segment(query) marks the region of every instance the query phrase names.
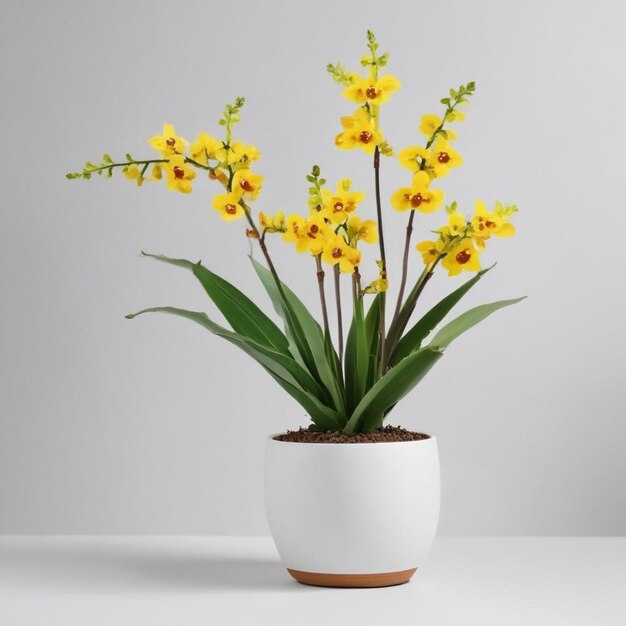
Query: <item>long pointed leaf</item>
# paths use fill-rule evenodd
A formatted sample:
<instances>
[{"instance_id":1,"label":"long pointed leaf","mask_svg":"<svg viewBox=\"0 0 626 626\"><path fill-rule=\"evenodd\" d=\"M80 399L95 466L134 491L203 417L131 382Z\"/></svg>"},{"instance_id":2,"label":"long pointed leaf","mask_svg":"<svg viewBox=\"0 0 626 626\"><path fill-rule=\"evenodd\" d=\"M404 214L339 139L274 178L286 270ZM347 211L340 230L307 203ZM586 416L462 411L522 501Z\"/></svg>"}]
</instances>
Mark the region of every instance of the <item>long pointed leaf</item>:
<instances>
[{"instance_id":1,"label":"long pointed leaf","mask_svg":"<svg viewBox=\"0 0 626 626\"><path fill-rule=\"evenodd\" d=\"M333 429L339 428L342 424L337 413L323 404L318 397L321 391L317 382L297 363L291 358L260 345L245 337L229 330L213 322L205 313L186 310L174 307L153 307L126 316L129 320L144 313L164 313L182 317L191 320L240 348L255 360L293 397L303 406L316 424L324 428Z\"/></svg>"},{"instance_id":2,"label":"long pointed leaf","mask_svg":"<svg viewBox=\"0 0 626 626\"><path fill-rule=\"evenodd\" d=\"M367 375L369 364L369 349L366 333L363 306L363 300L360 298L356 300L354 308L354 327L355 331L354 336L355 340L354 363L355 372L354 391L354 405L356 406L365 393L365 386L367 382Z\"/></svg>"},{"instance_id":3,"label":"long pointed leaf","mask_svg":"<svg viewBox=\"0 0 626 626\"><path fill-rule=\"evenodd\" d=\"M390 369L383 377L379 379L365 395L356 408L344 429L348 433L354 433L362 431L369 432L380 426L385 412L415 387L442 355L442 351L429 347L425 347L407 357L396 366Z\"/></svg>"},{"instance_id":4,"label":"long pointed leaf","mask_svg":"<svg viewBox=\"0 0 626 626\"><path fill-rule=\"evenodd\" d=\"M368 390L374 384L378 372L379 352L380 343L379 338L379 328L381 308L380 305L380 292L374 298L370 306L365 319L365 329L366 339L368 343L368 366L367 379L365 389Z\"/></svg>"},{"instance_id":5,"label":"long pointed leaf","mask_svg":"<svg viewBox=\"0 0 626 626\"><path fill-rule=\"evenodd\" d=\"M306 393L282 379L269 370L266 370L278 384L302 406L316 425L325 430L335 431L343 428L345 422L336 411L322 404L315 398Z\"/></svg>"},{"instance_id":6,"label":"long pointed leaf","mask_svg":"<svg viewBox=\"0 0 626 626\"><path fill-rule=\"evenodd\" d=\"M437 350L443 350L455 339L469 329L474 326L499 309L515 304L526 298L524 297L514 299L499 301L478 306L469 310L458 317L439 330L427 347Z\"/></svg>"},{"instance_id":7,"label":"long pointed leaf","mask_svg":"<svg viewBox=\"0 0 626 626\"><path fill-rule=\"evenodd\" d=\"M483 275L491 269L491 267L479 272L429 310L402 338L398 343L391 357L390 363L391 367L399 362L410 353L420 348L423 341L461 299L480 279Z\"/></svg>"},{"instance_id":8,"label":"long pointed leaf","mask_svg":"<svg viewBox=\"0 0 626 626\"><path fill-rule=\"evenodd\" d=\"M363 319L363 304L362 300L355 306L351 323L346 342L345 359L347 406L349 414L355 409L365 393L374 383L377 371L379 340L378 336L380 313L379 298L380 294L377 294L370 305L367 314Z\"/></svg>"},{"instance_id":9,"label":"long pointed leaf","mask_svg":"<svg viewBox=\"0 0 626 626\"><path fill-rule=\"evenodd\" d=\"M345 383L347 412L349 414L352 412L358 403L355 392L356 390L356 339L355 334L356 318L354 313L352 319L346 338L344 360Z\"/></svg>"},{"instance_id":10,"label":"long pointed leaf","mask_svg":"<svg viewBox=\"0 0 626 626\"><path fill-rule=\"evenodd\" d=\"M346 414L344 392L341 382L336 373L336 369L329 360L323 331L318 323L295 293L281 281L282 288L286 299L285 303L279 292L274 278L269 270L250 256L253 266L268 294L276 311L284 321L287 335L299 354L304 364L330 394L329 399L340 414Z\"/></svg>"},{"instance_id":11,"label":"long pointed leaf","mask_svg":"<svg viewBox=\"0 0 626 626\"><path fill-rule=\"evenodd\" d=\"M142 253L143 255L168 264L189 269L203 286L206 292L231 326L236 332L249 338L258 343L269 347L285 355L289 354L289 344L287 338L274 322L251 300L239 290L227 281L215 274L199 263L193 263L184 259L174 259L161 255Z\"/></svg>"}]
</instances>

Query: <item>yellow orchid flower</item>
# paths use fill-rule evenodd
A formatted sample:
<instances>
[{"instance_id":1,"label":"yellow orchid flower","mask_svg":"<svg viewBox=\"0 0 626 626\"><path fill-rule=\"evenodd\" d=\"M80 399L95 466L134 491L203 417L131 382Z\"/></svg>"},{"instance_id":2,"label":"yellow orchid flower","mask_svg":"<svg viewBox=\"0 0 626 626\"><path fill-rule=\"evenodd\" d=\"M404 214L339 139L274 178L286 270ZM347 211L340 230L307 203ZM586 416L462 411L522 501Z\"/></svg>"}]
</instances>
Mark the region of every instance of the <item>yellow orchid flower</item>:
<instances>
[{"instance_id":1,"label":"yellow orchid flower","mask_svg":"<svg viewBox=\"0 0 626 626\"><path fill-rule=\"evenodd\" d=\"M212 201L213 208L217 210L224 221L231 221L243 217L245 214L245 210L239 203L242 195L228 191L227 193L219 194L214 197Z\"/></svg>"},{"instance_id":2,"label":"yellow orchid flower","mask_svg":"<svg viewBox=\"0 0 626 626\"><path fill-rule=\"evenodd\" d=\"M136 181L137 186L141 186L143 182L143 177L139 168L136 164L132 164L124 168L123 172L124 176L130 180Z\"/></svg>"},{"instance_id":3,"label":"yellow orchid flower","mask_svg":"<svg viewBox=\"0 0 626 626\"><path fill-rule=\"evenodd\" d=\"M351 191L351 180L346 178L339 181L336 192L332 193L329 189L325 188L321 189L322 205L322 212L324 216L334 224L341 224L349 218L350 214L354 212L359 204L364 200L365 196L364 192L355 192Z\"/></svg>"},{"instance_id":4,"label":"yellow orchid flower","mask_svg":"<svg viewBox=\"0 0 626 626\"><path fill-rule=\"evenodd\" d=\"M165 158L178 154L182 154L187 146L188 142L184 139L176 134L174 126L167 123L163 125L162 134L153 137L148 141L151 146L161 154Z\"/></svg>"},{"instance_id":5,"label":"yellow orchid flower","mask_svg":"<svg viewBox=\"0 0 626 626\"><path fill-rule=\"evenodd\" d=\"M454 276L460 274L462 271L475 272L480 270L480 262L478 252L473 245L471 239L464 238L450 249L440 264L448 271L448 276Z\"/></svg>"},{"instance_id":6,"label":"yellow orchid flower","mask_svg":"<svg viewBox=\"0 0 626 626\"><path fill-rule=\"evenodd\" d=\"M240 194L245 198L252 200L256 199L260 193L264 177L258 174L252 172L248 169L241 169L236 171L233 177L232 186L233 190Z\"/></svg>"},{"instance_id":7,"label":"yellow orchid flower","mask_svg":"<svg viewBox=\"0 0 626 626\"><path fill-rule=\"evenodd\" d=\"M411 187L403 187L399 189L392 195L391 200L392 207L398 211L417 210L423 213L431 213L437 210L442 204L444 195L441 190L428 189L431 181L430 177L425 171L418 171L414 175Z\"/></svg>"},{"instance_id":8,"label":"yellow orchid flower","mask_svg":"<svg viewBox=\"0 0 626 626\"><path fill-rule=\"evenodd\" d=\"M211 170L208 173L208 178L211 180L216 180L220 182L224 187L227 187L229 176L224 170L215 168L217 169Z\"/></svg>"},{"instance_id":9,"label":"yellow orchid flower","mask_svg":"<svg viewBox=\"0 0 626 626\"><path fill-rule=\"evenodd\" d=\"M363 241L372 244L378 242L378 231L376 222L373 220L363 220L357 215L353 215L348 221L347 226L347 230L350 241Z\"/></svg>"},{"instance_id":10,"label":"yellow orchid flower","mask_svg":"<svg viewBox=\"0 0 626 626\"><path fill-rule=\"evenodd\" d=\"M422 116L419 128L419 130L429 141L437 131L447 140L452 141L457 139L457 135L455 131L442 127L443 121L440 117L434 114L427 114Z\"/></svg>"},{"instance_id":11,"label":"yellow orchid flower","mask_svg":"<svg viewBox=\"0 0 626 626\"><path fill-rule=\"evenodd\" d=\"M367 294L382 293L388 291L389 282L386 276L383 264L381 260L377 260L376 263L378 267L379 271L379 277L367 286L364 288L363 292Z\"/></svg>"},{"instance_id":12,"label":"yellow orchid flower","mask_svg":"<svg viewBox=\"0 0 626 626\"><path fill-rule=\"evenodd\" d=\"M425 138L430 138L441 125L443 120L438 116L434 114L426 114L422 116L420 123L419 131L427 137Z\"/></svg>"},{"instance_id":13,"label":"yellow orchid flower","mask_svg":"<svg viewBox=\"0 0 626 626\"><path fill-rule=\"evenodd\" d=\"M261 154L259 150L255 146L245 144L239 141L236 141L232 143L228 149L224 149L217 154L219 160L228 165L240 166L245 168L249 167L249 164L259 159Z\"/></svg>"},{"instance_id":14,"label":"yellow orchid flower","mask_svg":"<svg viewBox=\"0 0 626 626\"><path fill-rule=\"evenodd\" d=\"M416 248L421 255L425 265L429 265L437 260L443 251L445 243L441 237L435 240L426 240L417 244Z\"/></svg>"},{"instance_id":15,"label":"yellow orchid flower","mask_svg":"<svg viewBox=\"0 0 626 626\"><path fill-rule=\"evenodd\" d=\"M223 142L209 135L204 131L199 133L198 138L190 145L190 155L193 160L203 165L207 165L208 160L218 160L217 153L223 151Z\"/></svg>"},{"instance_id":16,"label":"yellow orchid flower","mask_svg":"<svg viewBox=\"0 0 626 626\"><path fill-rule=\"evenodd\" d=\"M349 100L361 104L368 103L378 106L386 102L389 98L391 94L398 90L401 86L400 81L394 75L385 75L374 81L371 77L365 78L359 77L343 91L343 96Z\"/></svg>"},{"instance_id":17,"label":"yellow orchid flower","mask_svg":"<svg viewBox=\"0 0 626 626\"><path fill-rule=\"evenodd\" d=\"M482 200L475 201L474 214L471 221L474 242L479 248L484 249L486 240L492 235L499 237L509 237L515 235L515 227L508 222L508 216L503 210L502 204L498 203L495 210L490 213Z\"/></svg>"},{"instance_id":18,"label":"yellow orchid flower","mask_svg":"<svg viewBox=\"0 0 626 626\"><path fill-rule=\"evenodd\" d=\"M184 193L190 193L192 189L191 181L196 177L196 172L185 163L185 159L182 155L176 154L169 159L163 166L167 176L167 185L168 189L175 190Z\"/></svg>"},{"instance_id":19,"label":"yellow orchid flower","mask_svg":"<svg viewBox=\"0 0 626 626\"><path fill-rule=\"evenodd\" d=\"M379 278L373 281L363 289L363 292L367 294L372 294L386 292L388 289L389 284L387 279L384 279L379 277Z\"/></svg>"},{"instance_id":20,"label":"yellow orchid flower","mask_svg":"<svg viewBox=\"0 0 626 626\"><path fill-rule=\"evenodd\" d=\"M160 181L162 178L162 172L163 168L161 164L157 163L152 167L151 174L151 180L154 181Z\"/></svg>"},{"instance_id":21,"label":"yellow orchid flower","mask_svg":"<svg viewBox=\"0 0 626 626\"><path fill-rule=\"evenodd\" d=\"M495 235L502 227L505 224L501 217L494 213L489 212L483 201L478 200L475 202L474 213L471 222L473 228L476 234L484 238L488 238L493 234Z\"/></svg>"},{"instance_id":22,"label":"yellow orchid flower","mask_svg":"<svg viewBox=\"0 0 626 626\"><path fill-rule=\"evenodd\" d=\"M467 229L467 221L462 213L456 211L448 216L448 226L445 232L450 237L459 237L464 236Z\"/></svg>"},{"instance_id":23,"label":"yellow orchid flower","mask_svg":"<svg viewBox=\"0 0 626 626\"><path fill-rule=\"evenodd\" d=\"M306 222L305 218L297 214L292 214L287 217L286 224L286 229L283 235L283 240L290 243L297 243Z\"/></svg>"},{"instance_id":24,"label":"yellow orchid flower","mask_svg":"<svg viewBox=\"0 0 626 626\"><path fill-rule=\"evenodd\" d=\"M466 118L466 113L458 109L454 109L456 110L449 112L446 116L446 121L451 123L456 121L461 122Z\"/></svg>"},{"instance_id":25,"label":"yellow orchid flower","mask_svg":"<svg viewBox=\"0 0 626 626\"><path fill-rule=\"evenodd\" d=\"M282 210L280 210L273 216L269 216L262 212L259 212L259 222L262 229L269 233L285 232L286 228L286 223L284 214Z\"/></svg>"},{"instance_id":26,"label":"yellow orchid flower","mask_svg":"<svg viewBox=\"0 0 626 626\"><path fill-rule=\"evenodd\" d=\"M335 139L335 145L341 149L349 150L358 147L368 154L372 154L377 146L382 142L383 137L381 132L376 129L374 122L363 108L359 108L354 115L341 118L341 124L344 129Z\"/></svg>"},{"instance_id":27,"label":"yellow orchid flower","mask_svg":"<svg viewBox=\"0 0 626 626\"><path fill-rule=\"evenodd\" d=\"M326 263L333 266L339 264L340 271L344 273L351 273L360 264L361 256L360 251L348 245L341 236L335 235L327 240L322 253L322 260Z\"/></svg>"},{"instance_id":28,"label":"yellow orchid flower","mask_svg":"<svg viewBox=\"0 0 626 626\"><path fill-rule=\"evenodd\" d=\"M464 163L459 153L455 151L445 139L437 139L434 144L429 155L426 160L426 164L425 168L433 177L440 178L446 176L451 168L458 167Z\"/></svg>"},{"instance_id":29,"label":"yellow orchid flower","mask_svg":"<svg viewBox=\"0 0 626 626\"><path fill-rule=\"evenodd\" d=\"M431 156L431 152L426 148L419 146L412 146L401 150L398 154L398 159L401 166L413 172L419 171L421 167L421 160L426 160Z\"/></svg>"},{"instance_id":30,"label":"yellow orchid flower","mask_svg":"<svg viewBox=\"0 0 626 626\"><path fill-rule=\"evenodd\" d=\"M504 206L498 201L492 214L499 216L503 221L501 228L496 232L494 234L499 237L509 237L514 235L516 231L514 226L508 222L512 214L518 211L517 205L510 205Z\"/></svg>"},{"instance_id":31,"label":"yellow orchid flower","mask_svg":"<svg viewBox=\"0 0 626 626\"><path fill-rule=\"evenodd\" d=\"M321 254L329 238L334 236L332 229L328 226L323 217L318 214L311 217L299 228L298 239L296 243L296 250L300 253L309 252L314 255Z\"/></svg>"}]
</instances>

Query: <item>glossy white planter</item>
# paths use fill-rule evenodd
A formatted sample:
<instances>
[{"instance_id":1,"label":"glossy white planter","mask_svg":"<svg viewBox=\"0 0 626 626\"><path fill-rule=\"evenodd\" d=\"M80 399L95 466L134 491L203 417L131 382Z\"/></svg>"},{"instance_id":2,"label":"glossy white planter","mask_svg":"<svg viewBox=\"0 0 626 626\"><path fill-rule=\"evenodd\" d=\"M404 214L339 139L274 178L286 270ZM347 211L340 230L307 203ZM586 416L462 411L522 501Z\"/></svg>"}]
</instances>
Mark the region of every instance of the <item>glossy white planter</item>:
<instances>
[{"instance_id":1,"label":"glossy white planter","mask_svg":"<svg viewBox=\"0 0 626 626\"><path fill-rule=\"evenodd\" d=\"M418 441L385 443L342 444L298 443L277 441L270 437L267 442L265 476L265 499L267 516L272 534L283 563L295 578L303 583L333 586L385 586L408 581L418 566L422 565L434 539L439 516L440 480L437 446L435 437Z\"/></svg>"}]
</instances>

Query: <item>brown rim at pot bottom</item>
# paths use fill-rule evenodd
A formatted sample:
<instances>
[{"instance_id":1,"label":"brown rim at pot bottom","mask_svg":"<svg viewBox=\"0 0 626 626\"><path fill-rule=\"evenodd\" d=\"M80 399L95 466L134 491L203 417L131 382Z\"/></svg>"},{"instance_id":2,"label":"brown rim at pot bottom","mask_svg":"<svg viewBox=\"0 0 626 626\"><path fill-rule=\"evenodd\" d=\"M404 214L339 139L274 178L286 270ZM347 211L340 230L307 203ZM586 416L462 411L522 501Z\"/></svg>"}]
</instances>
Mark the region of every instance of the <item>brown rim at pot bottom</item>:
<instances>
[{"instance_id":1,"label":"brown rim at pot bottom","mask_svg":"<svg viewBox=\"0 0 626 626\"><path fill-rule=\"evenodd\" d=\"M333 574L309 572L301 571L287 568L290 575L302 584L308 585L330 587L357 588L368 588L394 586L406 583L410 580L417 568L394 572L367 574Z\"/></svg>"}]
</instances>

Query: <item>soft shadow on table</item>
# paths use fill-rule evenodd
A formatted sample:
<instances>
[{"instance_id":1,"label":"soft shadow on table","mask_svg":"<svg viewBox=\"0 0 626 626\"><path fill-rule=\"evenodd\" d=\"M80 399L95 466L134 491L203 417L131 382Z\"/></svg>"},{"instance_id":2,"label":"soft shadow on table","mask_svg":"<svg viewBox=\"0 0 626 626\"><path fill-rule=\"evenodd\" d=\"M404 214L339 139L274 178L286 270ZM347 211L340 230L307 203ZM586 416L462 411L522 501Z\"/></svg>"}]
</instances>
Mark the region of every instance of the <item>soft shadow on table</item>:
<instances>
[{"instance_id":1,"label":"soft shadow on table","mask_svg":"<svg viewBox=\"0 0 626 626\"><path fill-rule=\"evenodd\" d=\"M130 560L124 565L134 576L161 588L197 590L218 589L223 591L229 588L239 590L245 589L263 591L285 589L292 589L294 585L298 586L280 563L268 560L222 559L210 557L185 557L151 556L147 559L144 554L143 558Z\"/></svg>"},{"instance_id":2,"label":"soft shadow on table","mask_svg":"<svg viewBox=\"0 0 626 626\"><path fill-rule=\"evenodd\" d=\"M75 547L69 550L39 549L22 549L18 552L3 551L0 575L0 590L20 589L25 587L57 592L87 591L98 592L121 592L132 589L133 593L146 591L208 593L213 590L226 591L291 591L302 587L295 582L277 560L259 558L225 557L208 554L181 553L167 550L123 550L117 549L101 550Z\"/></svg>"}]
</instances>

